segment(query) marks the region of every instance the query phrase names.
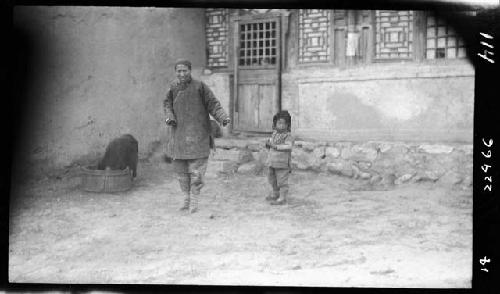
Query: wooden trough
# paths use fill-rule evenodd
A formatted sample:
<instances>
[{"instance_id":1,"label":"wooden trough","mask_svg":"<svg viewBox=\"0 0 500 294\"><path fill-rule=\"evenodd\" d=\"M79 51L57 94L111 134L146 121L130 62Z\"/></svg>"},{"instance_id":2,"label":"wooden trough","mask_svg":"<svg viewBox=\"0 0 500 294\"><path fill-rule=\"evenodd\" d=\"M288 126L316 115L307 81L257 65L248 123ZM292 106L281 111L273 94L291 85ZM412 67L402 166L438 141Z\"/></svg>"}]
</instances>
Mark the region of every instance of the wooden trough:
<instances>
[{"instance_id":1,"label":"wooden trough","mask_svg":"<svg viewBox=\"0 0 500 294\"><path fill-rule=\"evenodd\" d=\"M90 166L88 167L83 167L81 177L81 189L90 192L108 193L113 192L121 192L129 190L132 186L132 172L128 167L123 170L114 170L108 169L104 170L100 170L95 167Z\"/></svg>"}]
</instances>

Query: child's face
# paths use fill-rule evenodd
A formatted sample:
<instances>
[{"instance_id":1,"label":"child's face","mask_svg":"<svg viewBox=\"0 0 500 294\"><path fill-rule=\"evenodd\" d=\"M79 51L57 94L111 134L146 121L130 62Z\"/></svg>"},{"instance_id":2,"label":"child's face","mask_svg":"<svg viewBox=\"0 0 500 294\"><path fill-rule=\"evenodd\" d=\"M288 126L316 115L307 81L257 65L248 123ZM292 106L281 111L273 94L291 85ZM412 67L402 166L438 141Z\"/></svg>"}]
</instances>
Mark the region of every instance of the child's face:
<instances>
[{"instance_id":1,"label":"child's face","mask_svg":"<svg viewBox=\"0 0 500 294\"><path fill-rule=\"evenodd\" d=\"M276 129L279 131L283 131L287 130L288 125L287 124L286 120L282 118L280 119L278 119L276 123Z\"/></svg>"}]
</instances>

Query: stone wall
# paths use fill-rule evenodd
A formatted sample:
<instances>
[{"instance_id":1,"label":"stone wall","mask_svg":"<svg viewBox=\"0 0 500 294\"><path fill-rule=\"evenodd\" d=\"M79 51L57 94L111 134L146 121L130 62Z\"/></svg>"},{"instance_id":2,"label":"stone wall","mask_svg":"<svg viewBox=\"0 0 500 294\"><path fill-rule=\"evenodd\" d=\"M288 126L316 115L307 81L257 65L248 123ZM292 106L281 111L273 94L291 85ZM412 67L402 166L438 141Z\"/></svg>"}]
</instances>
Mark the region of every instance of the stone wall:
<instances>
[{"instance_id":1,"label":"stone wall","mask_svg":"<svg viewBox=\"0 0 500 294\"><path fill-rule=\"evenodd\" d=\"M425 182L440 183L446 185L470 188L472 184L472 145L466 144L445 144L373 141L364 143L346 142L309 141L297 140L292 153L292 169L298 170L327 173L364 180L372 184L396 185L407 183ZM244 139L216 139L217 150L212 156L208 174L237 172L260 174L264 169L267 152L264 146L266 138Z\"/></svg>"}]
</instances>

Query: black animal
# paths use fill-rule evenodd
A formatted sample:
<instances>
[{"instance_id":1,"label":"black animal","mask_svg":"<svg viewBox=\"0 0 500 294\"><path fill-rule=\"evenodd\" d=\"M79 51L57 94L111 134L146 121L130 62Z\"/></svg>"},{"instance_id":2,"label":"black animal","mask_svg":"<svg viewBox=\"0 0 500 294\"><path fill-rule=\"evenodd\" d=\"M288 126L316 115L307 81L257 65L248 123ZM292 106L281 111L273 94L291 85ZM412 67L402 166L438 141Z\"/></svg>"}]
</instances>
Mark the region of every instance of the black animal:
<instances>
[{"instance_id":1,"label":"black animal","mask_svg":"<svg viewBox=\"0 0 500 294\"><path fill-rule=\"evenodd\" d=\"M133 177L136 177L137 173L138 151L138 142L131 134L126 134L112 140L108 145L105 152L104 156L98 165L98 169L103 170L109 167L110 169L115 170L122 170L128 167L132 172Z\"/></svg>"}]
</instances>

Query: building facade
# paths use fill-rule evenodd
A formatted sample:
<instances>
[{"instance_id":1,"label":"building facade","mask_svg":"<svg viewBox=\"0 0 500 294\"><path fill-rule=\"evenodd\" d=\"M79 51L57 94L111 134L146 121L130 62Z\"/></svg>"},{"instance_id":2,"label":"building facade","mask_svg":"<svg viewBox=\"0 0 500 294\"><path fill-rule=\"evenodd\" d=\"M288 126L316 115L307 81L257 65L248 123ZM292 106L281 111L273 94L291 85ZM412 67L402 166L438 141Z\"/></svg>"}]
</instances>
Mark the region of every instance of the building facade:
<instances>
[{"instance_id":1,"label":"building facade","mask_svg":"<svg viewBox=\"0 0 500 294\"><path fill-rule=\"evenodd\" d=\"M473 120L474 70L467 58L464 42L446 22L431 12L419 11L360 10L329 10L309 9L287 10L252 9L212 9L205 10L208 72L204 79L214 84L227 83L223 88L227 89L223 96L230 97L226 104L232 111L235 132L269 132L272 114L281 108L292 112L294 133L308 139L355 140L386 140L452 142L472 142Z\"/></svg>"},{"instance_id":2,"label":"building facade","mask_svg":"<svg viewBox=\"0 0 500 294\"><path fill-rule=\"evenodd\" d=\"M29 70L24 84L18 88L24 106L18 146L19 157L38 159L59 167L98 158L110 140L124 133L130 133L138 139L141 159L160 153L166 137L162 105L169 81L176 77L172 66L178 58L189 58L193 64L193 75L207 83L231 115L234 124L223 133L261 134L270 132L273 113L283 108L292 113L292 131L299 138L291 158L294 168L324 171L374 180L391 174L401 181L427 179L469 184L472 180L472 157L474 82L474 69L467 59L464 43L449 25L431 13L419 11L339 10L290 10L199 8L55 7L29 7L17 6L14 11L14 26L30 39L33 54L26 66ZM264 157L257 144L250 142L238 144L258 161ZM221 140L220 153L235 146Z\"/></svg>"}]
</instances>

